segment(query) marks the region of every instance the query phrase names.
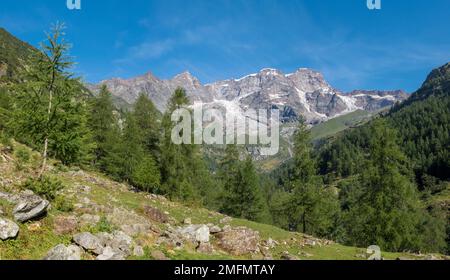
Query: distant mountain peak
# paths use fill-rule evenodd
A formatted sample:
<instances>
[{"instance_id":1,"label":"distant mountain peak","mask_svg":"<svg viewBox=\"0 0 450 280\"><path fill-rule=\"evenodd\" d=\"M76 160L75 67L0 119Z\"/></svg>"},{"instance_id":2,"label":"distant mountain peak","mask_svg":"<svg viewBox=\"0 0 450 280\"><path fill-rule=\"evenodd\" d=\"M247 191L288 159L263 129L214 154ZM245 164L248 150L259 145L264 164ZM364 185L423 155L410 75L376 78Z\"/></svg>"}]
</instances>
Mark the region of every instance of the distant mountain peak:
<instances>
[{"instance_id":1,"label":"distant mountain peak","mask_svg":"<svg viewBox=\"0 0 450 280\"><path fill-rule=\"evenodd\" d=\"M191 101L200 101L206 104L232 104L233 108L239 107L243 110L247 108L259 109L270 108L280 108L282 121L292 121L302 116L312 123L319 122L357 110L366 110L371 111L392 105L396 102L408 98L402 91L355 91L349 94L343 94L331 86L325 79L322 73L308 68L299 68L294 73L286 74L275 68L263 68L259 72L247 75L237 79L230 79L211 83L203 86L199 80L187 70L167 80L161 80L148 73L140 78L124 80L119 83L113 79L101 83L107 85L113 94L130 104L134 103L140 92L145 92L153 101L159 110L164 111L168 100L177 87L183 87Z\"/></svg>"}]
</instances>

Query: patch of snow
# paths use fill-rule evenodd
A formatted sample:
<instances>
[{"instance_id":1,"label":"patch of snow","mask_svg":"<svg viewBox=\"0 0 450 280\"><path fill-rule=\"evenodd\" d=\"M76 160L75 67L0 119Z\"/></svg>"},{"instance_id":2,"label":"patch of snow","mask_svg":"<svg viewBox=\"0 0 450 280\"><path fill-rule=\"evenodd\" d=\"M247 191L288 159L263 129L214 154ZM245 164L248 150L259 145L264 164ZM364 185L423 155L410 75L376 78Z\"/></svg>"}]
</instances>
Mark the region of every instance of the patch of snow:
<instances>
[{"instance_id":1,"label":"patch of snow","mask_svg":"<svg viewBox=\"0 0 450 280\"><path fill-rule=\"evenodd\" d=\"M295 88L296 90L301 103L302 103L308 112L311 112L311 110L310 106L307 101L306 98L306 93L300 90L296 87Z\"/></svg>"},{"instance_id":2,"label":"patch of snow","mask_svg":"<svg viewBox=\"0 0 450 280\"><path fill-rule=\"evenodd\" d=\"M254 74L250 74L245 76L238 79L234 79L235 82L239 82L245 79L250 77L254 77L258 75L257 73L252 73Z\"/></svg>"},{"instance_id":3,"label":"patch of snow","mask_svg":"<svg viewBox=\"0 0 450 280\"><path fill-rule=\"evenodd\" d=\"M394 101L397 99L394 96L390 95L383 96L375 95L359 94L357 95L353 95L353 97L368 97L370 98L379 100L384 99L392 101Z\"/></svg>"},{"instance_id":4,"label":"patch of snow","mask_svg":"<svg viewBox=\"0 0 450 280\"><path fill-rule=\"evenodd\" d=\"M347 108L344 112L352 112L357 110L360 109L357 105L356 107L356 100L353 98L348 96L338 95L338 96L345 104Z\"/></svg>"}]
</instances>

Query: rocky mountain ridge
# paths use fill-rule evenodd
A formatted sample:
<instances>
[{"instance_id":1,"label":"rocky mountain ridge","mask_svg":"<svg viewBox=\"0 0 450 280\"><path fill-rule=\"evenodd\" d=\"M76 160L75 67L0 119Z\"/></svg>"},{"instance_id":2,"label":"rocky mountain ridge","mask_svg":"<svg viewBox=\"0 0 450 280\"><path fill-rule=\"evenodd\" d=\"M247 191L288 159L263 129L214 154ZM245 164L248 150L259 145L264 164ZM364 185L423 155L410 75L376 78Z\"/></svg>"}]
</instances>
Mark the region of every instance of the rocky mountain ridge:
<instances>
[{"instance_id":1,"label":"rocky mountain ridge","mask_svg":"<svg viewBox=\"0 0 450 280\"><path fill-rule=\"evenodd\" d=\"M301 68L293 73L285 74L278 69L265 68L257 73L251 74L238 79L230 79L202 85L200 81L189 72L184 72L168 80L159 79L150 72L144 75L129 79L116 78L103 81L96 85L89 85L90 89L97 93L101 85L106 85L116 98L120 98L129 104L133 104L141 92L145 93L151 98L160 111L164 111L168 100L173 92L178 87L183 87L192 102L200 102L212 106L235 107L244 111L248 109L280 109L282 121L292 121L297 119L301 116L305 117L310 123L317 123L358 110L375 111L387 106L391 106L395 103L407 99L408 95L402 90L389 91L367 90L356 90L349 93L344 93L334 88L328 83L320 72L305 68Z\"/></svg>"}]
</instances>

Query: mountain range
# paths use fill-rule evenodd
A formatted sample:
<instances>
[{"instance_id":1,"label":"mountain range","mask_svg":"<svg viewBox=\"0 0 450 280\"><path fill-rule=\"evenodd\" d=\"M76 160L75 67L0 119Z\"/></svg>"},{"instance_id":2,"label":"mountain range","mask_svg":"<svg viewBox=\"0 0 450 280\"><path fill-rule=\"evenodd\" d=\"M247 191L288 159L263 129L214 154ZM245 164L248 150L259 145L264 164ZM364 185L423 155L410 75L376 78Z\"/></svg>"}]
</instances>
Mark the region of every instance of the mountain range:
<instances>
[{"instance_id":1,"label":"mountain range","mask_svg":"<svg viewBox=\"0 0 450 280\"><path fill-rule=\"evenodd\" d=\"M183 87L192 102L201 102L207 105L224 107L228 110L241 111L238 113L244 113L246 109L279 109L281 113L281 121L286 122L295 121L302 115L310 124L315 124L359 110L372 112L407 99L409 95L401 90L386 91L372 90L357 90L347 93L342 92L331 86L320 72L305 68L301 68L293 73L285 74L278 69L265 68L256 73L247 75L241 78L219 81L203 85L198 79L188 72L184 72L170 79L164 80L158 78L149 72L144 75L128 79L115 78L103 81L98 84L88 86L93 92L97 92L102 85L106 85L116 99L127 104L133 104L141 93L146 93L162 113L166 108L167 101L177 87Z\"/></svg>"}]
</instances>

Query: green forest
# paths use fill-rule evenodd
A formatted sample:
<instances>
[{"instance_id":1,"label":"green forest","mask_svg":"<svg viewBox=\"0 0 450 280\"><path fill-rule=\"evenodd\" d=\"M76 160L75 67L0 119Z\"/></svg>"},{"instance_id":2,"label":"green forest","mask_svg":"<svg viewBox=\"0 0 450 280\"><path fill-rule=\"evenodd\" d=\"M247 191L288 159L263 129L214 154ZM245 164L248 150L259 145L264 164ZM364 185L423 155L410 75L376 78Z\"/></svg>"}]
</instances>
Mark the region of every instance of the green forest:
<instances>
[{"instance_id":1,"label":"green forest","mask_svg":"<svg viewBox=\"0 0 450 280\"><path fill-rule=\"evenodd\" d=\"M160 113L145 93L141 95L131 109L117 107L108 88L103 87L99 94L92 94L72 71L74 62L69 54L69 45L64 39L62 26L56 26L49 34L39 51L21 45L9 48L17 53L0 54L1 62L8 63L8 74L0 84L0 135L2 143L6 144L14 139L43 154L41 169L26 182L48 194L58 184L46 175L48 158L57 159L64 165L99 171L117 181L128 183L140 191L166 196L171 200L194 206L202 206L235 217L275 225L287 230L300 232L336 241L342 244L363 247L375 244L387 251L398 252L440 252L448 255L450 242L449 205L435 198L445 195L449 189L450 159L450 64L445 65L430 74L421 88L412 94L410 98L358 127L346 129L314 145L310 130L305 122L300 119L293 141L293 156L271 172L262 172L242 148L229 144L217 161L212 165L200 145L175 145L171 140L171 132L175 124L171 119L172 111L190 104L184 88L175 89L169 101L166 112ZM11 56L25 58L11 60Z\"/></svg>"}]
</instances>

